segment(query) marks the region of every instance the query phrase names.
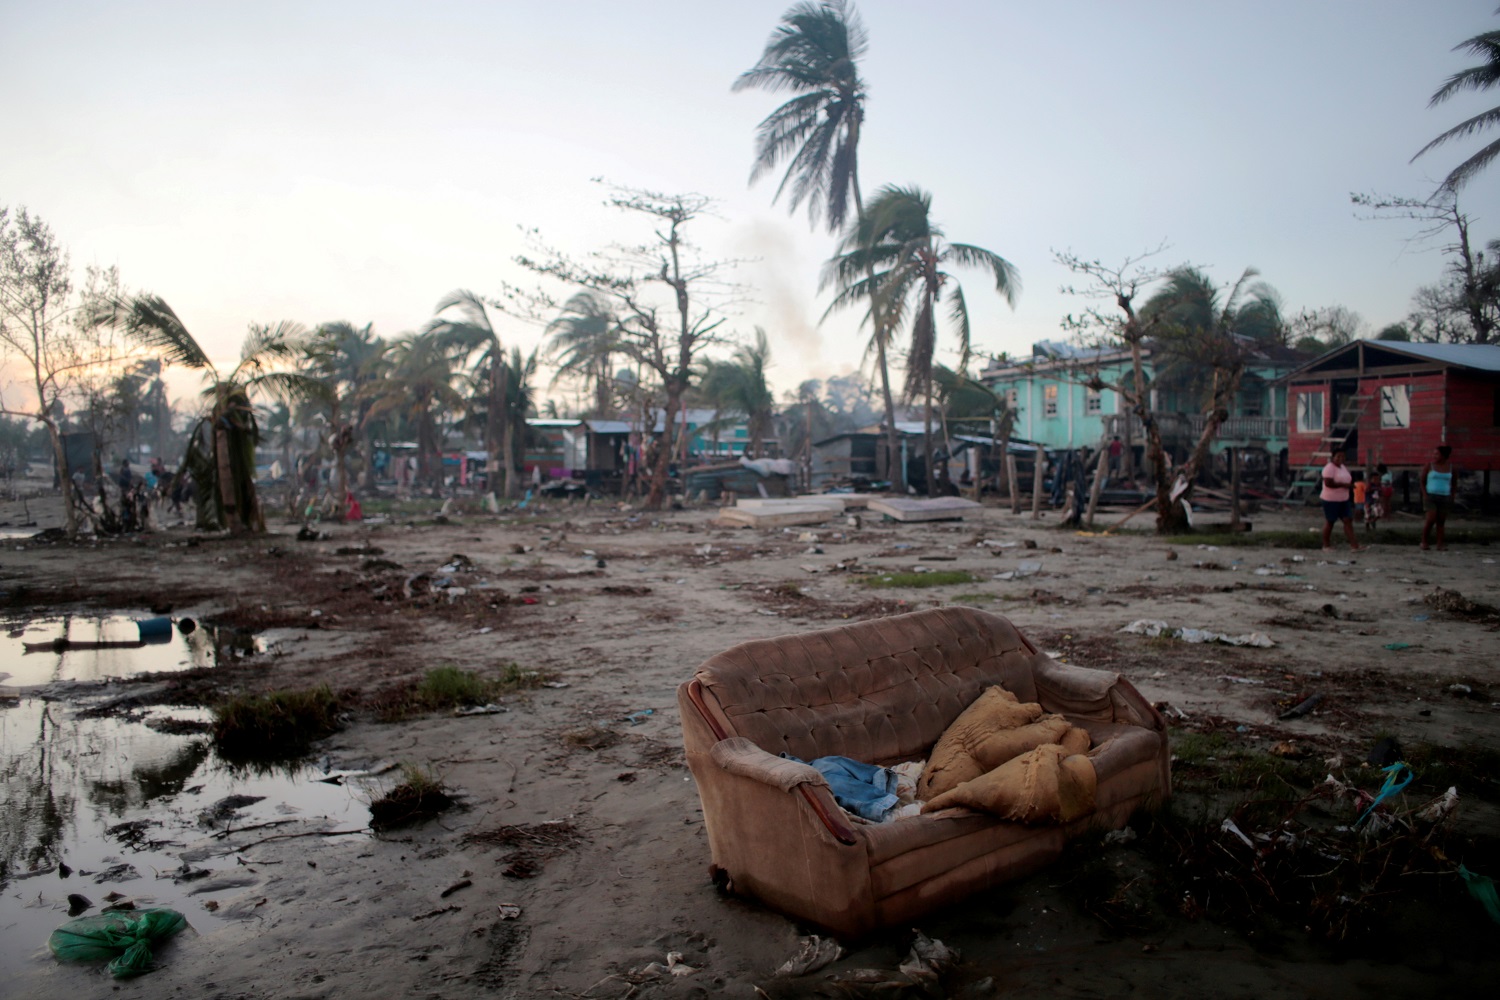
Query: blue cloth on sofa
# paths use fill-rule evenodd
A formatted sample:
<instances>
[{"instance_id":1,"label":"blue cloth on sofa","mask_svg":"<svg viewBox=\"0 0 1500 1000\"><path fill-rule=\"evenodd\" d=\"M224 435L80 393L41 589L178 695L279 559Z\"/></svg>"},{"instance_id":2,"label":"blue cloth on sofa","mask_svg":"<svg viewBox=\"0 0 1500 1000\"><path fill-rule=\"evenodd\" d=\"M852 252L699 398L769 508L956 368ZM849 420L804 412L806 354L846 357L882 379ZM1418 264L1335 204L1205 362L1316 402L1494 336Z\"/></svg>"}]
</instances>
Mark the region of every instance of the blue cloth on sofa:
<instances>
[{"instance_id":1,"label":"blue cloth on sofa","mask_svg":"<svg viewBox=\"0 0 1500 1000\"><path fill-rule=\"evenodd\" d=\"M897 786L899 777L889 769L839 756L822 757L808 762L784 753L782 757L802 763L807 763L821 773L828 782L836 802L844 809L862 818L880 823L890 811L898 805Z\"/></svg>"}]
</instances>

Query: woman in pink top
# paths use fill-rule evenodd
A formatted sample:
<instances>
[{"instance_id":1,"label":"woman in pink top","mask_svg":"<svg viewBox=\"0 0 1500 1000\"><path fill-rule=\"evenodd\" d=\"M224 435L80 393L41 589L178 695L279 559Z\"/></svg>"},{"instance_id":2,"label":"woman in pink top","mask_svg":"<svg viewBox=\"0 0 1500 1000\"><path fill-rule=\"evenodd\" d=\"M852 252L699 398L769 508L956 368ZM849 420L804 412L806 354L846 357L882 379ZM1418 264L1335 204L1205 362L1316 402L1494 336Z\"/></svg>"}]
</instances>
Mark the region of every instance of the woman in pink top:
<instances>
[{"instance_id":1,"label":"woman in pink top","mask_svg":"<svg viewBox=\"0 0 1500 1000\"><path fill-rule=\"evenodd\" d=\"M1361 546L1357 543L1352 525L1353 512L1352 491L1353 475L1345 466L1345 452L1341 449L1335 449L1322 471L1322 489L1320 494L1325 520L1322 536L1323 551L1333 551L1332 530L1335 521L1342 521L1345 535L1351 551L1361 551Z\"/></svg>"}]
</instances>

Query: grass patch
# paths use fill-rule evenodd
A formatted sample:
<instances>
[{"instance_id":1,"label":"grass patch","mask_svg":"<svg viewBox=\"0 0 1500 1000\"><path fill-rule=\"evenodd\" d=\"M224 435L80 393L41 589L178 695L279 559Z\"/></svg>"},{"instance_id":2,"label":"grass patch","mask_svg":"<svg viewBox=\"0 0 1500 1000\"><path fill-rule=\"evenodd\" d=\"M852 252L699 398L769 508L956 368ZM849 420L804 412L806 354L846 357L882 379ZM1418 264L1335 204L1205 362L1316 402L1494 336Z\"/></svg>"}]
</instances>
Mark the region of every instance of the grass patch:
<instances>
[{"instance_id":1,"label":"grass patch","mask_svg":"<svg viewBox=\"0 0 1500 1000\"><path fill-rule=\"evenodd\" d=\"M430 771L412 764L402 764L402 781L383 796L371 803L371 828L378 830L390 829L427 820L455 804L441 780Z\"/></svg>"},{"instance_id":2,"label":"grass patch","mask_svg":"<svg viewBox=\"0 0 1500 1000\"><path fill-rule=\"evenodd\" d=\"M340 706L331 689L324 685L308 690L285 690L263 695L238 695L214 707L213 737L221 753L233 757L259 757L296 756L306 751L311 742L337 730Z\"/></svg>"},{"instance_id":3,"label":"grass patch","mask_svg":"<svg viewBox=\"0 0 1500 1000\"><path fill-rule=\"evenodd\" d=\"M968 571L953 570L926 573L906 572L880 574L863 577L861 583L870 588L924 588L976 583L977 579Z\"/></svg>"},{"instance_id":4,"label":"grass patch","mask_svg":"<svg viewBox=\"0 0 1500 1000\"><path fill-rule=\"evenodd\" d=\"M418 682L382 692L372 699L371 704L378 718L386 722L397 722L419 713L450 710L488 704L507 695L538 688L552 678L550 674L514 663L506 663L497 678L452 666L443 666L431 669Z\"/></svg>"},{"instance_id":5,"label":"grass patch","mask_svg":"<svg viewBox=\"0 0 1500 1000\"><path fill-rule=\"evenodd\" d=\"M1472 744L1449 747L1417 742L1405 748L1403 759L1411 766L1414 776L1414 786L1431 795L1439 794L1448 787L1456 787L1461 796L1472 796L1492 802L1500 801L1500 783L1496 777L1500 772L1500 751Z\"/></svg>"},{"instance_id":6,"label":"grass patch","mask_svg":"<svg viewBox=\"0 0 1500 1000\"><path fill-rule=\"evenodd\" d=\"M996 594L976 592L957 595L951 598L951 602L955 604L961 604L984 605L993 603L997 598Z\"/></svg>"}]
</instances>

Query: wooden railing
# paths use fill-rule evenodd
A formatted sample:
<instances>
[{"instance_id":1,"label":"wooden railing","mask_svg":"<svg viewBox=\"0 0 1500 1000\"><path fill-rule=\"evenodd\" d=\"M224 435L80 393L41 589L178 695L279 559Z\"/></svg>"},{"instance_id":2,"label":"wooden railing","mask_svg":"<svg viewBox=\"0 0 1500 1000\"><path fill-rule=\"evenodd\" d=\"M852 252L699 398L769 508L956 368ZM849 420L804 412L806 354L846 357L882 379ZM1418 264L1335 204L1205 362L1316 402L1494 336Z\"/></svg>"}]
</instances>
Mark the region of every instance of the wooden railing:
<instances>
[{"instance_id":1,"label":"wooden railing","mask_svg":"<svg viewBox=\"0 0 1500 1000\"><path fill-rule=\"evenodd\" d=\"M1287 433L1287 420L1283 417L1231 417L1220 426L1217 438L1231 440L1266 440L1285 437ZM1164 442L1195 442L1201 435L1208 417L1200 413L1190 414L1158 412L1153 414ZM1117 435L1138 442L1144 438L1139 418L1129 414L1115 414L1104 416L1104 433L1106 438Z\"/></svg>"}]
</instances>

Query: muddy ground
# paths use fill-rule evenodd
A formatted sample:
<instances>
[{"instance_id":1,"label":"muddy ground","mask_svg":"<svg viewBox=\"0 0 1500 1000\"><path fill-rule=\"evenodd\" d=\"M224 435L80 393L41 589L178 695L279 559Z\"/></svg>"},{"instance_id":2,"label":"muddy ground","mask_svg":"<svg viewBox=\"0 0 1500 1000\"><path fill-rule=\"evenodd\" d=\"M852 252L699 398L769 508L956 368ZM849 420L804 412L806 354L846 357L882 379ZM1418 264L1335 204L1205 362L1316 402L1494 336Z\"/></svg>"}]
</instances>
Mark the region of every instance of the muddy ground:
<instances>
[{"instance_id":1,"label":"muddy ground","mask_svg":"<svg viewBox=\"0 0 1500 1000\"><path fill-rule=\"evenodd\" d=\"M756 905L715 894L696 791L681 758L675 688L702 660L736 642L954 602L1000 612L1062 660L1121 671L1172 717L1178 791L1170 824L1141 819L1134 844L1080 843L1055 868L922 922L922 931L962 950L950 989L1071 996L1421 996L1493 986L1499 932L1452 872L1457 863L1500 877L1500 771L1500 640L1494 615L1430 597L1440 586L1487 605L1500 605L1500 545L1459 544L1442 553L1388 540L1359 555L1300 547L1197 547L1134 534L1095 538L994 508L967 522L906 525L875 520L768 532L715 527L712 508L650 514L604 505L551 506L502 516L397 514L386 525L320 526L329 538L299 542L294 523L257 538L218 539L178 527L127 540L73 546L9 540L0 554L0 585L12 614L62 606L159 608L279 636L277 651L179 678L118 685L120 701L211 704L232 692L332 686L346 711L346 728L317 746L332 768L361 769L397 761L431 769L460 802L435 820L375 836L314 837L318 819L243 834L239 852L213 862L241 883L214 911L187 912L194 931L165 949L160 970L120 985L11 939L0 947L34 951L11 995L160 997L541 996L811 995L832 974L859 966L895 970L911 942L909 929L895 929L805 980L772 979L806 929ZM1382 777L1364 763L1377 740L1396 737L1420 772L1403 802L1416 807L1455 784L1461 804L1441 829L1413 834L1412 877L1358 904L1299 896L1296 879L1214 838L1225 815L1274 833L1279 817L1308 820L1292 802L1329 772L1372 792ZM427 712L386 723L389 705L432 667L451 665L498 677L513 663L559 684L507 695L504 714L458 717ZM1273 639L1272 649L1198 645L1119 632L1136 618ZM969 571L976 582L932 588L869 588L863 577L919 569ZM1311 510L1255 517L1255 530L1317 528ZM672 951L697 971L681 978L646 968ZM1326 802L1314 808L1325 832L1353 816ZM1308 715L1278 722L1278 716L1315 693L1323 698ZM997 581L993 576L1039 561L1036 575ZM1274 808L1235 812L1240 803L1270 799Z\"/></svg>"}]
</instances>

